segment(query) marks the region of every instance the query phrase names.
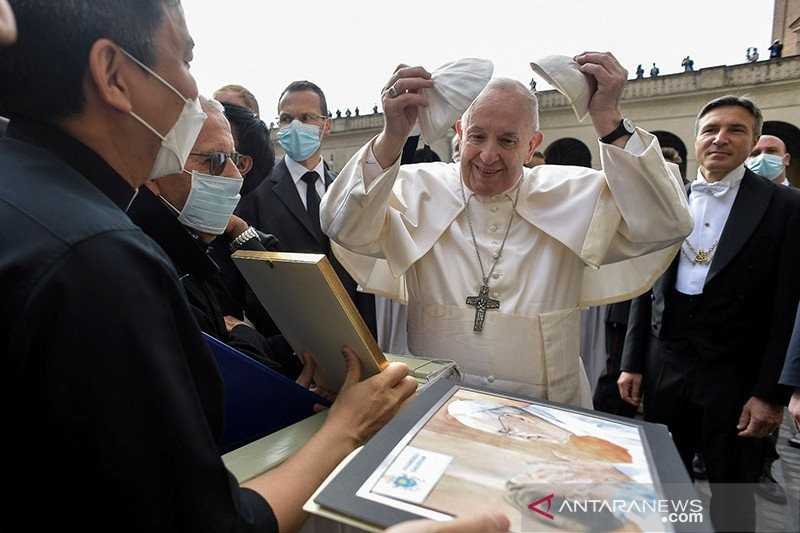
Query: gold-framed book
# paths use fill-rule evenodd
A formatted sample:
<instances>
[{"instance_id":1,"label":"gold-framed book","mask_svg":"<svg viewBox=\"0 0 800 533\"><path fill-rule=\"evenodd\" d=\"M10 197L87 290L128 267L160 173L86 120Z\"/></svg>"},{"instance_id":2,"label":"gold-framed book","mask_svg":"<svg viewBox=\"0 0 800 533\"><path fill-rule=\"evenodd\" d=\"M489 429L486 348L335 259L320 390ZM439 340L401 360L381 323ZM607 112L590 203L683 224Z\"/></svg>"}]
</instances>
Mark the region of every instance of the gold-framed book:
<instances>
[{"instance_id":1,"label":"gold-framed book","mask_svg":"<svg viewBox=\"0 0 800 533\"><path fill-rule=\"evenodd\" d=\"M345 379L346 366L340 349L347 344L355 351L361 362L363 378L378 374L388 363L377 343L325 255L317 254L239 250L232 256L235 264L285 338L298 355L307 351L314 354L317 364L315 383L328 390L338 391Z\"/></svg>"}]
</instances>

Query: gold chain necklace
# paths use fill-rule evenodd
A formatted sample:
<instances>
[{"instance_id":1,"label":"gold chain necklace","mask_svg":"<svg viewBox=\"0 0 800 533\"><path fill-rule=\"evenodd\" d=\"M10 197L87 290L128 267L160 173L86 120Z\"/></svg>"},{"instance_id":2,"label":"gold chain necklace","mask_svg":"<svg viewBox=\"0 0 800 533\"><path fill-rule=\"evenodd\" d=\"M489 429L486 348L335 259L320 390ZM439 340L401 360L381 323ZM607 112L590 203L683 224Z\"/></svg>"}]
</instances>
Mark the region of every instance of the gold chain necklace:
<instances>
[{"instance_id":1,"label":"gold chain necklace","mask_svg":"<svg viewBox=\"0 0 800 533\"><path fill-rule=\"evenodd\" d=\"M681 247L681 251L687 259L694 264L707 265L711 263L715 251L720 240L718 240L707 250L700 249L696 250L687 239L683 242L693 255L693 258L682 245Z\"/></svg>"}]
</instances>

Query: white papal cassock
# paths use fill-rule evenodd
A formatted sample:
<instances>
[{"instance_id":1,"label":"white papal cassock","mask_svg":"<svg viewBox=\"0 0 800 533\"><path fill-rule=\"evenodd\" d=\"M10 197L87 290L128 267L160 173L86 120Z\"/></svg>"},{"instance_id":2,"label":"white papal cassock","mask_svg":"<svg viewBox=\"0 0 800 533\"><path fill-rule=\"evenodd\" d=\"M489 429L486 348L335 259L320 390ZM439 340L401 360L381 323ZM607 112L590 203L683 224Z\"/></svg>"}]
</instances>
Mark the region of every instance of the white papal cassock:
<instances>
[{"instance_id":1,"label":"white papal cassock","mask_svg":"<svg viewBox=\"0 0 800 533\"><path fill-rule=\"evenodd\" d=\"M514 189L492 197L473 197L469 205L477 241L487 272L500 247L519 186L519 198L504 251L489 282L491 296L501 301L499 311L488 310L483 332L473 332L475 308L466 305L466 298L478 294L481 278L462 198L460 172L458 164L432 163L400 166L398 161L385 171L376 163L370 142L350 160L321 200L321 227L340 247L334 251L365 291L408 301L408 345L413 354L456 360L468 384L590 408L591 398L580 357L580 307L625 300L645 292L670 264L683 238L692 231L692 222L678 172L664 161L657 138L640 129L624 148L600 144L602 171L579 167L545 165L526 170Z\"/></svg>"}]
</instances>

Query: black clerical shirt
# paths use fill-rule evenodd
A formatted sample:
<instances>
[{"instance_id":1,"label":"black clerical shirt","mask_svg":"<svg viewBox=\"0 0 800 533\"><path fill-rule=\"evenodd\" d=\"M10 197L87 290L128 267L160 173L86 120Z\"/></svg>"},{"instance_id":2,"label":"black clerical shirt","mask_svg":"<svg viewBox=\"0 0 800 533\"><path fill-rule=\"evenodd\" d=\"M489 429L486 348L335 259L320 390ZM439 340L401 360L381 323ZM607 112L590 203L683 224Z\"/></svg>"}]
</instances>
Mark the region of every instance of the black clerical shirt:
<instances>
[{"instance_id":1,"label":"black clerical shirt","mask_svg":"<svg viewBox=\"0 0 800 533\"><path fill-rule=\"evenodd\" d=\"M255 492L240 488L220 460L216 441L222 435L223 391L219 372L194 320L175 271L161 249L127 218L124 212L135 194L132 188L93 151L53 127L14 120L0 145L0 334L3 446L5 494L0 522L1 530L158 531L278 531L270 506Z\"/></svg>"},{"instance_id":2,"label":"black clerical shirt","mask_svg":"<svg viewBox=\"0 0 800 533\"><path fill-rule=\"evenodd\" d=\"M220 269L210 255L209 246L179 221L174 211L146 187L142 187L128 210L128 217L163 249L175 267L194 316L201 330L292 379L296 379L301 369L297 359L287 341L281 336L265 337L249 325L238 325L229 332L225 323L225 306L222 301L233 302L223 279ZM256 238L248 249L266 251ZM218 245L226 247L226 252L230 254L228 243L218 238ZM239 309L238 315L242 316L243 309Z\"/></svg>"}]
</instances>

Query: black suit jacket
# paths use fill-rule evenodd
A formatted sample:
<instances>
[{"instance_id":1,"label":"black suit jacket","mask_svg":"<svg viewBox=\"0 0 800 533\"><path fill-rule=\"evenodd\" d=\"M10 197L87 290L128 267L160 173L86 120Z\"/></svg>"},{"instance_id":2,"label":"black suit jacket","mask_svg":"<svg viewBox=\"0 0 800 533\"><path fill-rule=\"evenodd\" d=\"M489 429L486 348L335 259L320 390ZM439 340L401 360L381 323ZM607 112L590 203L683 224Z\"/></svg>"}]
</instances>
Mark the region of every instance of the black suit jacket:
<instances>
[{"instance_id":1,"label":"black suit jacket","mask_svg":"<svg viewBox=\"0 0 800 533\"><path fill-rule=\"evenodd\" d=\"M621 368L629 372L643 373L646 399L645 410L654 402L669 402L668 389L685 376L681 372L692 372L700 401L738 412L749 397L755 396L774 403L786 403L789 391L778 383L800 295L800 277L795 273L800 259L800 193L792 188L780 186L746 170L707 276L701 301L677 332L674 324L665 323L677 274L678 257L648 293L632 302ZM697 360L684 361L666 346L679 338L685 347L698 355Z\"/></svg>"},{"instance_id":2,"label":"black suit jacket","mask_svg":"<svg viewBox=\"0 0 800 533\"><path fill-rule=\"evenodd\" d=\"M329 239L310 218L302 202L284 158L274 167L269 177L262 182L258 187L241 201L236 213L251 225L264 232L274 234L280 242L278 249L283 251L307 253L322 253L326 254L342 283L370 329L375 336L376 330L374 296L358 292L356 283L332 254ZM259 306L248 305L248 315L258 320ZM325 187L330 186L335 176L325 168Z\"/></svg>"}]
</instances>

